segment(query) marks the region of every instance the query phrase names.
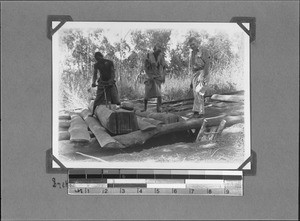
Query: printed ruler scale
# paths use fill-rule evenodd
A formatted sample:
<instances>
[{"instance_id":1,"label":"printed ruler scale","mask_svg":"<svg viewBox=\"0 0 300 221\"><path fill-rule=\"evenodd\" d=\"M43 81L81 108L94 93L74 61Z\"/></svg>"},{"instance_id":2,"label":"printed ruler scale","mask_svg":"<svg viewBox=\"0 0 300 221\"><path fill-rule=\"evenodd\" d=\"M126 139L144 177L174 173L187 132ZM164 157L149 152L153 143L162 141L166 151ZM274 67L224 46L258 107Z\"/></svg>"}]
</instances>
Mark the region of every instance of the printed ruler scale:
<instances>
[{"instance_id":1,"label":"printed ruler scale","mask_svg":"<svg viewBox=\"0 0 300 221\"><path fill-rule=\"evenodd\" d=\"M215 195L238 196L243 196L243 171L207 171L193 170L189 171L175 170L108 170L104 169L102 170L74 171L69 171L68 194L73 195Z\"/></svg>"}]
</instances>

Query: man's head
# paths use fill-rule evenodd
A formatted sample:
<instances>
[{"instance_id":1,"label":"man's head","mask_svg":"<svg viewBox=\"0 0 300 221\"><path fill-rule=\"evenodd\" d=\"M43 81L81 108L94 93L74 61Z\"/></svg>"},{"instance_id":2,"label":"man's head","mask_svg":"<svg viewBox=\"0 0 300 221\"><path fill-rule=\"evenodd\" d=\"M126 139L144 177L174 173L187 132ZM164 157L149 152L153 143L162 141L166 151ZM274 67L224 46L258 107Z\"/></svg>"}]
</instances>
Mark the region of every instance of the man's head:
<instances>
[{"instance_id":1,"label":"man's head","mask_svg":"<svg viewBox=\"0 0 300 221\"><path fill-rule=\"evenodd\" d=\"M196 50L197 50L200 44L200 43L195 37L191 37L188 41L188 45L189 45L191 49Z\"/></svg>"},{"instance_id":2,"label":"man's head","mask_svg":"<svg viewBox=\"0 0 300 221\"><path fill-rule=\"evenodd\" d=\"M153 51L157 53L163 52L162 51L162 46L158 43L157 42L154 46Z\"/></svg>"},{"instance_id":3,"label":"man's head","mask_svg":"<svg viewBox=\"0 0 300 221\"><path fill-rule=\"evenodd\" d=\"M94 56L97 61L101 61L99 60L103 59L103 54L99 52L96 52L94 55Z\"/></svg>"}]
</instances>

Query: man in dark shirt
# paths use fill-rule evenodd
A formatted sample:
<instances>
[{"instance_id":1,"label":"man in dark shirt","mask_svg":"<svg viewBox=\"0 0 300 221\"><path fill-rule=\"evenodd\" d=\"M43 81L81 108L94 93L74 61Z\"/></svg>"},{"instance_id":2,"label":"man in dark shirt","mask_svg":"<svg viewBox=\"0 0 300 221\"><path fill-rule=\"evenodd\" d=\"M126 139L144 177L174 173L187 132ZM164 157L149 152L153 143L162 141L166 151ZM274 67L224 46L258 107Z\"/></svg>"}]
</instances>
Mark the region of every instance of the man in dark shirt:
<instances>
[{"instance_id":1,"label":"man in dark shirt","mask_svg":"<svg viewBox=\"0 0 300 221\"><path fill-rule=\"evenodd\" d=\"M103 56L100 52L96 52L95 54L95 58L97 62L94 65L94 69L92 87L96 87L96 80L98 84L98 86L96 96L94 103L93 110L93 115L97 106L101 104L108 104L110 101L113 105L114 104L120 105L120 102L117 88L115 82L115 72L113 62L109 60L103 58ZM100 77L98 78L97 79L98 70L100 73Z\"/></svg>"}]
</instances>

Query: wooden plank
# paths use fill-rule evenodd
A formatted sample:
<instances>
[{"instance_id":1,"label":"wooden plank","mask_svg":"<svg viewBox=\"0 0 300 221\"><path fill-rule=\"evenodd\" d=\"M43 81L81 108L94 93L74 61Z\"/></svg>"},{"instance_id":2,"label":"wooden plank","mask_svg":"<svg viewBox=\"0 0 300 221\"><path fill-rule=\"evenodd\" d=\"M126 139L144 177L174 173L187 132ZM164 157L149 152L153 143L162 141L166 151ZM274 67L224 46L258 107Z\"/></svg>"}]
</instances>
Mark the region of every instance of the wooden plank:
<instances>
[{"instance_id":1,"label":"wooden plank","mask_svg":"<svg viewBox=\"0 0 300 221\"><path fill-rule=\"evenodd\" d=\"M75 115L75 114L71 116L71 121L69 130L68 130L70 134L70 141L75 142L89 142L90 140L90 136L88 131L87 126L83 119L78 115Z\"/></svg>"},{"instance_id":2,"label":"wooden plank","mask_svg":"<svg viewBox=\"0 0 300 221\"><path fill-rule=\"evenodd\" d=\"M133 111L124 110L124 109L111 110L107 107L104 105L100 105L97 107L95 112L102 126L107 129L110 133L115 134L124 134L132 132L138 130L138 125L136 117Z\"/></svg>"},{"instance_id":3,"label":"wooden plank","mask_svg":"<svg viewBox=\"0 0 300 221\"><path fill-rule=\"evenodd\" d=\"M154 129L158 127L146 121L143 120L146 118L138 117L137 116L138 125L140 130L145 131L153 130Z\"/></svg>"},{"instance_id":4,"label":"wooden plank","mask_svg":"<svg viewBox=\"0 0 300 221\"><path fill-rule=\"evenodd\" d=\"M91 113L89 110L85 109L80 114L81 117L85 120L91 131L92 131L101 147L106 148L124 148L124 146L118 142L106 132L105 128L101 126L99 121L93 117L91 117Z\"/></svg>"},{"instance_id":5,"label":"wooden plank","mask_svg":"<svg viewBox=\"0 0 300 221\"><path fill-rule=\"evenodd\" d=\"M243 102L244 100L244 95L236 95L238 94L232 95L224 95L214 94L213 96L212 94L211 100L221 101L226 102Z\"/></svg>"}]
</instances>

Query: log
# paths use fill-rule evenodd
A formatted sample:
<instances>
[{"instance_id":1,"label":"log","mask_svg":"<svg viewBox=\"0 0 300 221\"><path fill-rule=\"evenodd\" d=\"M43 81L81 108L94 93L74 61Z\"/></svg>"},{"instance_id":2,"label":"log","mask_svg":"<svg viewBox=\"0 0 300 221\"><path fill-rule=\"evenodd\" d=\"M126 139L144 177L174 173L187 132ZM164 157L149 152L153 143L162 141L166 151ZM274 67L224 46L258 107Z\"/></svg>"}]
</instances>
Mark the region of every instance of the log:
<instances>
[{"instance_id":1,"label":"log","mask_svg":"<svg viewBox=\"0 0 300 221\"><path fill-rule=\"evenodd\" d=\"M89 142L90 140L90 136L88 131L87 126L84 120L78 115L75 115L75 114L71 116L71 121L69 130L68 130L70 134L70 141L75 142Z\"/></svg>"},{"instance_id":2,"label":"log","mask_svg":"<svg viewBox=\"0 0 300 221\"><path fill-rule=\"evenodd\" d=\"M124 145L124 147L129 147L141 144L143 144L149 139L158 133L159 133L159 131L157 127L156 129L155 129L148 131L140 131L142 130L135 131L131 133L123 135L119 135L112 137L120 143Z\"/></svg>"},{"instance_id":3,"label":"log","mask_svg":"<svg viewBox=\"0 0 300 221\"><path fill-rule=\"evenodd\" d=\"M212 94L211 100L221 101L226 102L243 102L244 100L244 95L237 95L239 94L231 95L224 95L214 94L213 96Z\"/></svg>"},{"instance_id":4,"label":"log","mask_svg":"<svg viewBox=\"0 0 300 221\"><path fill-rule=\"evenodd\" d=\"M143 111L137 110L135 112L138 116L146 118L153 118L153 119L161 121L166 124L175 123L180 121L180 116L170 113L155 113L147 111L141 112Z\"/></svg>"},{"instance_id":5,"label":"log","mask_svg":"<svg viewBox=\"0 0 300 221\"><path fill-rule=\"evenodd\" d=\"M211 106L214 107L222 108L235 107L239 107L244 105L243 102L237 103L233 103L223 102L215 101L211 103Z\"/></svg>"},{"instance_id":6,"label":"log","mask_svg":"<svg viewBox=\"0 0 300 221\"><path fill-rule=\"evenodd\" d=\"M207 107L205 109L205 116L209 117L216 116L220 115L225 114L229 116L236 115L243 115L244 113L244 105L234 103L238 105L230 105L222 107L217 107L213 106Z\"/></svg>"},{"instance_id":7,"label":"log","mask_svg":"<svg viewBox=\"0 0 300 221\"><path fill-rule=\"evenodd\" d=\"M130 111L122 109L112 110L107 107L104 105L98 105L95 111L96 115L100 122L103 127L107 129L110 133L117 135L118 134L123 134L130 133L139 129L138 126L137 118L133 111Z\"/></svg>"},{"instance_id":8,"label":"log","mask_svg":"<svg viewBox=\"0 0 300 221\"><path fill-rule=\"evenodd\" d=\"M172 101L163 102L162 105L169 104L173 104L186 101L192 101L195 99L193 98L186 98L188 99L183 99Z\"/></svg>"},{"instance_id":9,"label":"log","mask_svg":"<svg viewBox=\"0 0 300 221\"><path fill-rule=\"evenodd\" d=\"M121 103L121 108L128 110L135 110L135 106L132 102L126 101Z\"/></svg>"},{"instance_id":10,"label":"log","mask_svg":"<svg viewBox=\"0 0 300 221\"><path fill-rule=\"evenodd\" d=\"M166 124L156 128L150 131L136 131L128 134L122 135L114 136L114 140L115 139L126 147L128 147L143 144L149 139L153 137L174 132L183 131L192 129L196 129L201 127L203 122L203 118L196 118L194 119L190 119L188 120L170 124ZM244 120L243 116L228 116L222 115L220 116L210 118L206 118L207 122L207 127L214 126L218 126L223 119L226 120L226 128L235 124L244 122Z\"/></svg>"},{"instance_id":11,"label":"log","mask_svg":"<svg viewBox=\"0 0 300 221\"><path fill-rule=\"evenodd\" d=\"M71 120L71 116L68 114L63 114L59 115L59 120Z\"/></svg>"},{"instance_id":12,"label":"log","mask_svg":"<svg viewBox=\"0 0 300 221\"><path fill-rule=\"evenodd\" d=\"M178 122L182 120L180 116L170 113L159 113L147 111L143 111L142 113L141 109L131 102L123 102L121 105L122 108L127 110L131 110L135 111L135 114L146 119L147 117L147 119L151 118L158 121L155 125L163 123L173 123ZM152 123L151 121L150 123Z\"/></svg>"},{"instance_id":13,"label":"log","mask_svg":"<svg viewBox=\"0 0 300 221\"><path fill-rule=\"evenodd\" d=\"M193 105L193 100L189 101L181 102L178 103L165 105L166 106L170 109L170 108L174 108L188 105Z\"/></svg>"},{"instance_id":14,"label":"log","mask_svg":"<svg viewBox=\"0 0 300 221\"><path fill-rule=\"evenodd\" d=\"M67 131L60 131L59 134L59 141L64 140L70 140L70 133Z\"/></svg>"},{"instance_id":15,"label":"log","mask_svg":"<svg viewBox=\"0 0 300 221\"><path fill-rule=\"evenodd\" d=\"M91 117L91 113L89 110L85 109L80 114L80 115L85 121L95 136L98 142L102 148L124 148L124 146L118 142L107 133L105 129L100 124L98 120L97 120L93 117Z\"/></svg>"},{"instance_id":16,"label":"log","mask_svg":"<svg viewBox=\"0 0 300 221\"><path fill-rule=\"evenodd\" d=\"M144 120L146 118L138 117L137 116L138 125L140 130L145 131L153 130L154 129L158 127Z\"/></svg>"},{"instance_id":17,"label":"log","mask_svg":"<svg viewBox=\"0 0 300 221\"><path fill-rule=\"evenodd\" d=\"M68 120L59 120L59 127L62 128L69 128L70 126L70 121Z\"/></svg>"},{"instance_id":18,"label":"log","mask_svg":"<svg viewBox=\"0 0 300 221\"><path fill-rule=\"evenodd\" d=\"M156 126L164 124L162 121L156 120L152 118L142 118L143 120Z\"/></svg>"}]
</instances>

